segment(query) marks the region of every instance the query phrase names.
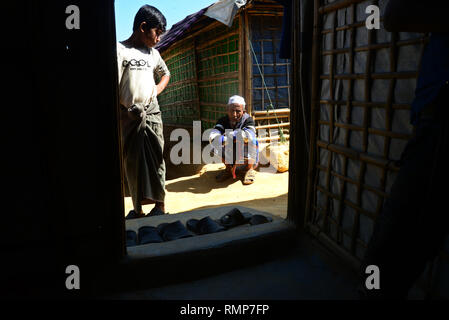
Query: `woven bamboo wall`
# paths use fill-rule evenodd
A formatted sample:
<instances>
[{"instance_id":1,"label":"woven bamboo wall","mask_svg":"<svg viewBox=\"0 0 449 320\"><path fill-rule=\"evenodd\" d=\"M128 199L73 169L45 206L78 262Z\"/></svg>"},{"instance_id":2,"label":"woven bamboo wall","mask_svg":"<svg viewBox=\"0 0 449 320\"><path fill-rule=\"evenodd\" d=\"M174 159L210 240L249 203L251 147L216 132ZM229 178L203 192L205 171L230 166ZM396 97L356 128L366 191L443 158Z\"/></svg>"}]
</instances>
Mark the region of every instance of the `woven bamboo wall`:
<instances>
[{"instance_id":1,"label":"woven bamboo wall","mask_svg":"<svg viewBox=\"0 0 449 320\"><path fill-rule=\"evenodd\" d=\"M180 41L177 45L163 52L162 56L167 65L168 69L170 70L171 76L169 84L162 94L158 97L158 101L161 107L163 120L165 124L178 125L183 125L192 126L192 121L197 120L199 116L198 87L197 80L197 74L196 55L194 43L190 41Z\"/></svg>"},{"instance_id":2,"label":"woven bamboo wall","mask_svg":"<svg viewBox=\"0 0 449 320\"><path fill-rule=\"evenodd\" d=\"M229 97L239 93L239 19L236 18L231 28L221 24L206 32L199 34L197 38L198 70L198 88L200 103L200 116L203 130L214 126L219 118L225 115L226 105Z\"/></svg>"},{"instance_id":3,"label":"woven bamboo wall","mask_svg":"<svg viewBox=\"0 0 449 320\"><path fill-rule=\"evenodd\" d=\"M158 98L161 107L164 124L192 126L193 120L201 120L203 130L214 126L217 120L225 114L226 103L229 96L239 93L239 79L238 75L239 67L239 19L236 18L231 28L217 22L213 23L213 27L204 32L200 32L194 36L180 41L161 54L164 59L171 73L170 82L166 89Z\"/></svg>"},{"instance_id":4,"label":"woven bamboo wall","mask_svg":"<svg viewBox=\"0 0 449 320\"><path fill-rule=\"evenodd\" d=\"M402 33L388 33L384 28L369 30L365 27L366 14L364 9L371 4L379 5L382 13L387 1L346 0L342 1L315 0L316 33L315 38L315 67L312 112L311 148L308 198L306 224L309 230L357 265L362 257L372 233L375 220L387 197L398 170L395 161L399 159L405 145L412 133L409 114L410 104L413 99L417 72L425 38L422 34Z\"/></svg>"},{"instance_id":5,"label":"woven bamboo wall","mask_svg":"<svg viewBox=\"0 0 449 320\"><path fill-rule=\"evenodd\" d=\"M244 49L239 42L243 39L244 43L250 36L275 108L288 108L290 104L290 60L279 59L279 49L282 30L282 7L278 4L271 2L263 1L250 8L249 13L235 16L231 29L218 22L214 22L175 43L168 49L161 53L171 73L171 79L165 91L158 97L164 124L191 126L194 120L201 120L203 130L213 127L218 119L226 114L226 105L229 97L238 94L246 96L249 110L267 110L268 97L262 85L262 80L255 61L248 47ZM241 19L249 19L242 24ZM252 98L255 99L253 108Z\"/></svg>"}]
</instances>

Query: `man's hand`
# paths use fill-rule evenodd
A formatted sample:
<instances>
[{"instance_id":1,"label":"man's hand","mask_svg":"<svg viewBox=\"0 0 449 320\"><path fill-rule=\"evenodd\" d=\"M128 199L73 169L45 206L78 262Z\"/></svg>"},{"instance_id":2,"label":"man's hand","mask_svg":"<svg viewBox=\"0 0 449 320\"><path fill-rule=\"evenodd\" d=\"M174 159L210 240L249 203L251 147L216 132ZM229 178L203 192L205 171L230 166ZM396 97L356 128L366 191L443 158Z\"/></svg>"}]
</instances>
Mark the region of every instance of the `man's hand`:
<instances>
[{"instance_id":1,"label":"man's hand","mask_svg":"<svg viewBox=\"0 0 449 320\"><path fill-rule=\"evenodd\" d=\"M221 142L223 146L227 145L227 137L225 136L221 136Z\"/></svg>"},{"instance_id":2,"label":"man's hand","mask_svg":"<svg viewBox=\"0 0 449 320\"><path fill-rule=\"evenodd\" d=\"M245 131L240 129L238 129L233 132L234 136L237 141L242 141L247 142L248 138L247 135Z\"/></svg>"}]
</instances>

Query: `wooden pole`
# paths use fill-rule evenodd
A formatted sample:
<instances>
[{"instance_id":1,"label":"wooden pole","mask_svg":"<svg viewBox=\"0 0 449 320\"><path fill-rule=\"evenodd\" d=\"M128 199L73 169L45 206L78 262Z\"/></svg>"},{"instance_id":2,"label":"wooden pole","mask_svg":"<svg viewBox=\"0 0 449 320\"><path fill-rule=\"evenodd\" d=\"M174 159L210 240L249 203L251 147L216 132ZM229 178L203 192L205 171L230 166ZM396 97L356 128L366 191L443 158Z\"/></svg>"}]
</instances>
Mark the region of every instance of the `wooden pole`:
<instances>
[{"instance_id":1,"label":"wooden pole","mask_svg":"<svg viewBox=\"0 0 449 320\"><path fill-rule=\"evenodd\" d=\"M252 108L252 101L253 103L252 94L252 81L253 77L252 70L252 61L250 49L249 41L251 34L248 11L244 10L244 45L245 51L244 55L245 75L245 97L247 104L247 113L251 114Z\"/></svg>"},{"instance_id":2,"label":"wooden pole","mask_svg":"<svg viewBox=\"0 0 449 320\"><path fill-rule=\"evenodd\" d=\"M314 180L316 169L314 165L316 161L317 146L316 145L317 127L316 125L318 117L317 112L318 114L319 99L318 95L319 77L319 62L320 64L319 48L321 37L319 32L320 28L318 9L320 4L320 0L314 0L314 24L312 50L312 74L311 97L310 141L308 177L307 196L305 220L305 225L312 215L312 202L315 197L313 194L314 190Z\"/></svg>"}]
</instances>

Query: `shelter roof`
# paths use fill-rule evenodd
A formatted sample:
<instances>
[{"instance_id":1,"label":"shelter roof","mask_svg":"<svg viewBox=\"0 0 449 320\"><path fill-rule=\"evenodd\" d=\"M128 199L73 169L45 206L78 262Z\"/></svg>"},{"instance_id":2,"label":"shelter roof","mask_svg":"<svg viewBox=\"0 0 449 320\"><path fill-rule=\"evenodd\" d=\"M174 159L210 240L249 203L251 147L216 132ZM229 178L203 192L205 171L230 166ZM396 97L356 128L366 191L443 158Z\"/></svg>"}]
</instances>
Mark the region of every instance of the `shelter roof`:
<instances>
[{"instance_id":1,"label":"shelter roof","mask_svg":"<svg viewBox=\"0 0 449 320\"><path fill-rule=\"evenodd\" d=\"M162 37L161 41L156 45L156 49L160 52L164 51L174 43L182 39L188 35L192 29L193 26L203 18L210 20L211 22L216 20L208 17L205 14L208 9L217 3L215 2L199 11L188 16L182 20L173 25L171 29L166 32ZM277 0L260 0L256 1L248 0L246 2L246 8L251 7L254 3L263 4L267 3L270 4L276 3ZM217 10L223 10L222 8Z\"/></svg>"},{"instance_id":2,"label":"shelter roof","mask_svg":"<svg viewBox=\"0 0 449 320\"><path fill-rule=\"evenodd\" d=\"M168 48L172 44L177 41L183 38L187 34L189 29L198 21L202 18L204 14L210 6L204 8L199 11L188 16L182 20L172 26L172 27L163 37L161 41L157 44L156 48L161 52Z\"/></svg>"}]
</instances>

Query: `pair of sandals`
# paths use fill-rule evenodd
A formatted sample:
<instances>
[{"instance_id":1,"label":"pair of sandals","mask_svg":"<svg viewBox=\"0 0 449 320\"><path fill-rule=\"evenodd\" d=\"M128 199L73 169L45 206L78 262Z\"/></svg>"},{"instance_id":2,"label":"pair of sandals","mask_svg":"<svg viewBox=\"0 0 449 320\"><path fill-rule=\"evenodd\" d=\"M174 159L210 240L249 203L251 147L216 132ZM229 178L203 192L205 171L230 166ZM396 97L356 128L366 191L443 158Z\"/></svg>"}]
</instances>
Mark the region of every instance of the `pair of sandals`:
<instances>
[{"instance_id":1,"label":"pair of sandals","mask_svg":"<svg viewBox=\"0 0 449 320\"><path fill-rule=\"evenodd\" d=\"M138 213L134 210L131 210L125 218L127 220L135 219L139 218L155 216L167 214L158 207L154 207L149 213L145 215L145 214Z\"/></svg>"},{"instance_id":2,"label":"pair of sandals","mask_svg":"<svg viewBox=\"0 0 449 320\"><path fill-rule=\"evenodd\" d=\"M227 230L234 227L246 224L255 225L266 223L272 221L272 217L268 217L259 214L253 215L249 213L245 212L242 213L239 209L233 208L232 210L218 220L216 221L212 219L208 216L204 218L199 220L193 219L188 220L186 224L188 229L196 234L200 235L213 233Z\"/></svg>"},{"instance_id":3,"label":"pair of sandals","mask_svg":"<svg viewBox=\"0 0 449 320\"><path fill-rule=\"evenodd\" d=\"M216 221L207 216L199 220L197 219L191 219L186 222L187 229L179 220L172 223L163 223L156 227L150 226L144 226L139 228L138 233L132 230L127 230L127 247L135 246L139 244L159 243L184 238L191 237L195 235L201 235L214 233L224 231L245 224L256 225L274 221L271 217L258 214L254 215L246 212L242 213L239 209L233 208L232 210Z\"/></svg>"},{"instance_id":4,"label":"pair of sandals","mask_svg":"<svg viewBox=\"0 0 449 320\"><path fill-rule=\"evenodd\" d=\"M152 243L158 243L180 239L195 236L191 232L190 233L178 219L177 221L170 223L162 223L156 227L152 226L143 226L138 229L138 233L132 230L127 230L126 233L127 238L126 243L127 247Z\"/></svg>"}]
</instances>

